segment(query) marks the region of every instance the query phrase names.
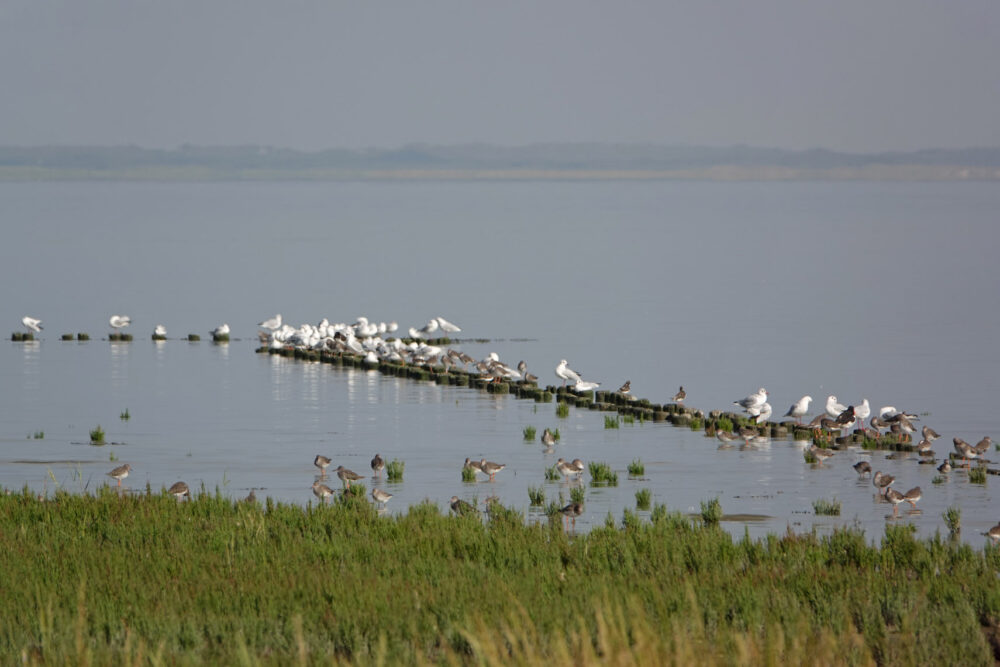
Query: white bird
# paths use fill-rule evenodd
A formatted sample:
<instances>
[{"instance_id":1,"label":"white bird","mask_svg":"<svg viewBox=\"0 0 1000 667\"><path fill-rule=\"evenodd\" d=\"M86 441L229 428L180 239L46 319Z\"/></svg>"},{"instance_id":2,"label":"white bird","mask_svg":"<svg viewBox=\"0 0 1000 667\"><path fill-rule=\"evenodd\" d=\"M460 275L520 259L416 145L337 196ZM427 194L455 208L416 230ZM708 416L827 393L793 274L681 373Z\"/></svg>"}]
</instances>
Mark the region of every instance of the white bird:
<instances>
[{"instance_id":1,"label":"white bird","mask_svg":"<svg viewBox=\"0 0 1000 667\"><path fill-rule=\"evenodd\" d=\"M871 413L871 407L868 399L864 398L861 404L855 407L854 413L857 420L861 425L862 429L866 430L864 425Z\"/></svg>"},{"instance_id":2,"label":"white bird","mask_svg":"<svg viewBox=\"0 0 1000 667\"><path fill-rule=\"evenodd\" d=\"M601 384L598 382L590 382L579 380L574 385L574 389L577 391L589 391L597 389Z\"/></svg>"},{"instance_id":3,"label":"white bird","mask_svg":"<svg viewBox=\"0 0 1000 667\"><path fill-rule=\"evenodd\" d=\"M165 337L167 333L165 326L161 324L157 324L154 329L154 335L160 337Z\"/></svg>"},{"instance_id":4,"label":"white bird","mask_svg":"<svg viewBox=\"0 0 1000 667\"><path fill-rule=\"evenodd\" d=\"M575 384L578 384L581 380L580 375L576 372L568 367L568 362L564 359L560 361L555 370L556 375L563 380L563 385L565 385L567 381L571 381Z\"/></svg>"},{"instance_id":5,"label":"white bird","mask_svg":"<svg viewBox=\"0 0 1000 667\"><path fill-rule=\"evenodd\" d=\"M230 326L226 323L222 324L211 331L212 335L217 337L231 334L230 333Z\"/></svg>"},{"instance_id":6,"label":"white bird","mask_svg":"<svg viewBox=\"0 0 1000 667\"><path fill-rule=\"evenodd\" d=\"M128 316L116 315L112 315L109 320L110 326L116 330L122 328L129 326L131 323L131 318Z\"/></svg>"},{"instance_id":7,"label":"white bird","mask_svg":"<svg viewBox=\"0 0 1000 667\"><path fill-rule=\"evenodd\" d=\"M280 313L274 317L263 321L257 325L261 328L269 329L272 331L279 330L282 326L282 317Z\"/></svg>"},{"instance_id":8,"label":"white bird","mask_svg":"<svg viewBox=\"0 0 1000 667\"><path fill-rule=\"evenodd\" d=\"M770 404L765 402L760 406L752 409L748 409L748 413L755 418L755 423L762 424L768 421L772 413L772 408Z\"/></svg>"},{"instance_id":9,"label":"white bird","mask_svg":"<svg viewBox=\"0 0 1000 667\"><path fill-rule=\"evenodd\" d=\"M830 395L827 399L825 410L827 415L832 419L837 419L847 408L847 407L839 403L835 395Z\"/></svg>"},{"instance_id":10,"label":"white bird","mask_svg":"<svg viewBox=\"0 0 1000 667\"><path fill-rule=\"evenodd\" d=\"M812 396L805 395L799 399L796 403L791 406L784 416L787 417L792 417L798 422L800 422L802 417L807 414L809 405L812 400Z\"/></svg>"},{"instance_id":11,"label":"white bird","mask_svg":"<svg viewBox=\"0 0 1000 667\"><path fill-rule=\"evenodd\" d=\"M747 410L758 408L766 402L769 393L762 387L756 392L749 395L745 398L734 402L734 404L742 407Z\"/></svg>"},{"instance_id":12,"label":"white bird","mask_svg":"<svg viewBox=\"0 0 1000 667\"><path fill-rule=\"evenodd\" d=\"M41 320L30 316L24 316L22 319L22 324L27 328L32 331L37 333L43 328L41 325Z\"/></svg>"},{"instance_id":13,"label":"white bird","mask_svg":"<svg viewBox=\"0 0 1000 667\"><path fill-rule=\"evenodd\" d=\"M462 332L461 328L450 322L441 317L437 317L436 320L441 330L449 333L453 333Z\"/></svg>"}]
</instances>

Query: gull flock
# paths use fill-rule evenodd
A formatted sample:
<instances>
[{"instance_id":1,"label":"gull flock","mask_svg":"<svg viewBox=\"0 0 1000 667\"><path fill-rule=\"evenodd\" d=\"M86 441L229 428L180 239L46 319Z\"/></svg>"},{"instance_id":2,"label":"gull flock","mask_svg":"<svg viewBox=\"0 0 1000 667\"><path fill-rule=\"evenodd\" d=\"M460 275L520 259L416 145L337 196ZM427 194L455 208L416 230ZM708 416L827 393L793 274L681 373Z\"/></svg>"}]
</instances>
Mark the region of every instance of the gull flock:
<instances>
[{"instance_id":1,"label":"gull flock","mask_svg":"<svg viewBox=\"0 0 1000 667\"><path fill-rule=\"evenodd\" d=\"M272 349L294 348L345 353L361 356L368 363L391 362L433 367L472 369L485 379L537 382L538 377L528 372L524 360L513 366L503 362L494 351L479 361L464 352L434 344L433 338L463 331L458 326L440 316L432 318L421 328L409 327L407 333L410 341L405 343L396 335L399 330L398 322L374 322L361 315L354 323L332 323L325 318L315 325L305 324L294 327L285 322L280 313L258 323L260 342ZM909 435L916 432L917 415L884 405L874 417L868 399L845 406L833 395L828 396L821 412L807 424L801 424L814 398L806 394L790 406L783 416L818 432L807 450L818 467L834 456L850 450L821 447L815 442L834 433L846 434L857 428L866 436L880 441L884 434ZM893 517L898 516L898 506L906 501L914 512L923 492L918 485L902 493L891 487L896 478L876 470L873 475L869 461L859 460L852 465L860 476L870 475L880 499L893 504ZM757 427L769 423L773 413L768 391L764 387L734 402ZM742 427L737 434L717 428L714 433L725 449L742 439L744 447L766 446L770 439L757 428ZM564 386L579 392L596 390L602 383L586 380L563 359L555 366L554 373ZM975 458L983 462L993 443L988 435L973 446L958 437L952 438L955 453L967 467ZM941 436L929 426L923 426L917 450L922 464L937 464L931 444ZM467 457L464 466L486 475L492 483L506 465L485 460L471 462ZM580 458L568 463L560 458L556 467L566 479L581 478L585 466ZM116 314L109 317L109 325L117 332L131 325L130 316ZM29 331L37 333L43 330L41 319L25 315L20 322ZM317 480L311 489L323 502L334 492ZM392 496L381 489L372 489L372 499L382 508ZM109 473L119 484L132 468L126 463ZM362 477L340 466L337 470L338 476L347 483ZM187 484L178 481L169 491L179 498L187 494ZM331 460L318 454L314 462L323 476ZM578 517L581 509L577 502L560 510L567 516ZM953 466L951 457L946 457L937 468L941 474L949 473ZM465 513L464 502L452 497L450 504L456 513ZM210 332L217 336L230 334L230 326L224 323ZM984 533L995 542L1000 541L999 524ZM616 392L630 399L631 382L627 380ZM385 464L377 454L371 468L377 476ZM153 335L161 339L167 335L164 325L156 324ZM553 435L546 429L542 441L551 450ZM682 386L672 401L680 404L687 396Z\"/></svg>"}]
</instances>

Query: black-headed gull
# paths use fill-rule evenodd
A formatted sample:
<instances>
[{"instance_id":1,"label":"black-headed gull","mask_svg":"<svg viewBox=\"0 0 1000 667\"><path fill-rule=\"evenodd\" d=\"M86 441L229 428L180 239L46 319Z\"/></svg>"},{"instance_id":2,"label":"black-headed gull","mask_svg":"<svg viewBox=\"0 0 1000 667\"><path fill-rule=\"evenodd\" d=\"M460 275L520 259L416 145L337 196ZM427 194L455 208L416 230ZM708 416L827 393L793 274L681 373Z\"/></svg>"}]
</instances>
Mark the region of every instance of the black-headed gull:
<instances>
[{"instance_id":1,"label":"black-headed gull","mask_svg":"<svg viewBox=\"0 0 1000 667\"><path fill-rule=\"evenodd\" d=\"M25 327L34 332L40 332L43 328L41 325L41 320L30 316L24 316L22 319L22 323Z\"/></svg>"},{"instance_id":2,"label":"black-headed gull","mask_svg":"<svg viewBox=\"0 0 1000 667\"><path fill-rule=\"evenodd\" d=\"M272 331L276 331L282 327L282 317L279 312L275 317L267 319L259 323L257 327L268 329Z\"/></svg>"},{"instance_id":3,"label":"black-headed gull","mask_svg":"<svg viewBox=\"0 0 1000 667\"><path fill-rule=\"evenodd\" d=\"M769 393L762 386L758 391L740 400L734 401L734 404L739 406L747 410L758 408L766 402Z\"/></svg>"},{"instance_id":4,"label":"black-headed gull","mask_svg":"<svg viewBox=\"0 0 1000 667\"><path fill-rule=\"evenodd\" d=\"M580 375L575 371L569 368L567 360L564 359L560 361L555 370L556 375L563 380L563 385L564 387L569 380L575 384L579 383L581 379Z\"/></svg>"},{"instance_id":5,"label":"black-headed gull","mask_svg":"<svg viewBox=\"0 0 1000 667\"><path fill-rule=\"evenodd\" d=\"M117 315L112 315L109 319L109 323L111 327L117 330L129 326L131 323L131 319L129 316Z\"/></svg>"},{"instance_id":6,"label":"black-headed gull","mask_svg":"<svg viewBox=\"0 0 1000 667\"><path fill-rule=\"evenodd\" d=\"M836 419L848 408L840 403L839 403L836 396L830 395L827 399L825 410L827 415L832 419Z\"/></svg>"},{"instance_id":7,"label":"black-headed gull","mask_svg":"<svg viewBox=\"0 0 1000 667\"><path fill-rule=\"evenodd\" d=\"M784 416L793 418L800 423L803 416L807 414L809 405L809 403L813 400L811 396L805 395L790 407Z\"/></svg>"}]
</instances>

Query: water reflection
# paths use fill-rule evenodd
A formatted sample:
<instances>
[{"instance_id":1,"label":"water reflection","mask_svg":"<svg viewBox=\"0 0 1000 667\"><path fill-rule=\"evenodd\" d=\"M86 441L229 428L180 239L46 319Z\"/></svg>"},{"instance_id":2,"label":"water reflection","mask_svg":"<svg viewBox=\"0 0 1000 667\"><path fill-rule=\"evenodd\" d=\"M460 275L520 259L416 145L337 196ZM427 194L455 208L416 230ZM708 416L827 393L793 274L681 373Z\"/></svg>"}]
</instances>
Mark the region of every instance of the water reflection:
<instances>
[{"instance_id":1,"label":"water reflection","mask_svg":"<svg viewBox=\"0 0 1000 667\"><path fill-rule=\"evenodd\" d=\"M110 349L111 365L110 371L111 385L113 389L123 389L127 386L129 370L129 356L132 343L126 342L111 342L109 345Z\"/></svg>"}]
</instances>

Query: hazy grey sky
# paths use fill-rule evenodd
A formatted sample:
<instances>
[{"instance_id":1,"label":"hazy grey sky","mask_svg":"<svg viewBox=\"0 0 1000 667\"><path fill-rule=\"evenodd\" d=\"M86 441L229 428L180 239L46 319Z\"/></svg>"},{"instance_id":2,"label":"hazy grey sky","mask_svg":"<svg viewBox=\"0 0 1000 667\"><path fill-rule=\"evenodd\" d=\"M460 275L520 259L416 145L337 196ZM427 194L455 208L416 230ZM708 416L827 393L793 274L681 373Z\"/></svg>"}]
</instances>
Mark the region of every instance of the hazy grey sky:
<instances>
[{"instance_id":1,"label":"hazy grey sky","mask_svg":"<svg viewBox=\"0 0 1000 667\"><path fill-rule=\"evenodd\" d=\"M171 148L183 144L259 144L316 150L333 147L392 147L414 142L523 144L548 141L653 142L873 151L1000 145L1000 3L996 0L842 0L815 3L803 0L599 2L581 0L324 2L237 0L2 0L0 11L0 144L127 144Z\"/></svg>"}]
</instances>

